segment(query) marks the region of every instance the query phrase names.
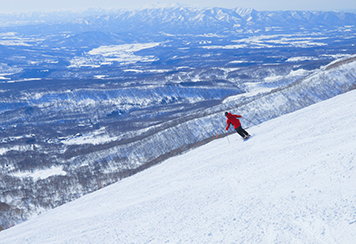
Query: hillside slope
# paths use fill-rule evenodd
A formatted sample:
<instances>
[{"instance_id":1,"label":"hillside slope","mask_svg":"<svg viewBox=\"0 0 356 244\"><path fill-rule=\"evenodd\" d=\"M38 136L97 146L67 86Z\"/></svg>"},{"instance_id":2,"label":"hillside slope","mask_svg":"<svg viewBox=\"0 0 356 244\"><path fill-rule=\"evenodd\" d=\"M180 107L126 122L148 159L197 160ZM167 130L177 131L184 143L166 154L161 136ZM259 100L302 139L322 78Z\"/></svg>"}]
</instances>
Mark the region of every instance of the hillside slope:
<instances>
[{"instance_id":1,"label":"hillside slope","mask_svg":"<svg viewBox=\"0 0 356 244\"><path fill-rule=\"evenodd\" d=\"M0 243L151 243L186 243L190 242L211 243L350 243L356 239L356 166L355 150L356 146L356 112L354 108L356 101L356 90L349 92L247 129L253 136L250 140L243 142L236 133L208 144L179 156L167 160L161 164L107 187L50 211L0 233Z\"/></svg>"}]
</instances>

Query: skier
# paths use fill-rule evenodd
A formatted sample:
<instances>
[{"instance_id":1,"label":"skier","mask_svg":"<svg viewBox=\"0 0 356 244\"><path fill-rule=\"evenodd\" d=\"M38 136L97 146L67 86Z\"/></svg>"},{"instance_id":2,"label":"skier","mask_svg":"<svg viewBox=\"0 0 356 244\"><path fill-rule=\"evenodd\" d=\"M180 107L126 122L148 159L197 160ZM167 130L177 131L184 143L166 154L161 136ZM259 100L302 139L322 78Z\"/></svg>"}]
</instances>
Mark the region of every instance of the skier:
<instances>
[{"instance_id":1,"label":"skier","mask_svg":"<svg viewBox=\"0 0 356 244\"><path fill-rule=\"evenodd\" d=\"M244 139L246 139L251 136L249 134L249 133L243 129L240 122L238 118L242 118L242 116L240 115L231 114L230 112L225 112L225 116L227 117L227 125L226 130L228 130L231 123L234 127L234 128L239 135Z\"/></svg>"}]
</instances>

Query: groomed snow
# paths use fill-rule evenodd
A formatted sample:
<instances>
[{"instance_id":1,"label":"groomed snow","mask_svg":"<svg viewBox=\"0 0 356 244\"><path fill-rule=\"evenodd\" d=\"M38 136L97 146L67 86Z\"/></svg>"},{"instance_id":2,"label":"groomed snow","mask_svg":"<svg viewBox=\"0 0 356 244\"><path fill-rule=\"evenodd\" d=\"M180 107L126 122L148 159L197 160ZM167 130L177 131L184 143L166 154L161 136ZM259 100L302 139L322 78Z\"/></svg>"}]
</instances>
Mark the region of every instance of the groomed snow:
<instances>
[{"instance_id":1,"label":"groomed snow","mask_svg":"<svg viewBox=\"0 0 356 244\"><path fill-rule=\"evenodd\" d=\"M243 142L236 133L224 138L217 139L208 144L179 156L167 160L161 164L67 204L50 211L0 233L0 243L137 243L353 243L356 239L356 109L356 91L352 91L298 111L247 129L253 136L250 140Z\"/></svg>"}]
</instances>

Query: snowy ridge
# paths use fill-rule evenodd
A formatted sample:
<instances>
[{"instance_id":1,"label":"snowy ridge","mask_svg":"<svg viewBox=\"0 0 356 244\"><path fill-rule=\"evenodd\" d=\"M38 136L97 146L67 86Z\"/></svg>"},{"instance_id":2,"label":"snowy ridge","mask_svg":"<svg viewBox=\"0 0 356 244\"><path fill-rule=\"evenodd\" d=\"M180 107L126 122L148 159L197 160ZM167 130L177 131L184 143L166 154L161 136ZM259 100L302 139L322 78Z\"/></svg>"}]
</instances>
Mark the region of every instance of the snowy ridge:
<instances>
[{"instance_id":1,"label":"snowy ridge","mask_svg":"<svg viewBox=\"0 0 356 244\"><path fill-rule=\"evenodd\" d=\"M1 213L0 224L6 228L12 223L18 223L30 217L73 200L87 193L100 189L100 185L106 186L138 172L167 158L180 153L215 138L216 134L225 134L225 123L223 113L227 110L244 114L244 126L249 127L343 93L355 88L356 78L356 63L352 56L311 72L300 71L290 77L291 72L290 68L283 72L264 66L260 68L242 69L209 69L199 73L192 72L172 75L169 85L156 85L147 90L143 87L119 86L107 84L108 88L96 86L90 89L67 89L56 92L31 92L25 89L16 95L16 103L2 104L4 111L2 120L15 125L14 130L19 131L21 125L16 121L46 121L55 123L43 123L38 127L42 130L66 131L66 134L57 133L50 137L39 138L35 130L30 133L26 128L22 128L25 134L13 137L8 130L3 130L10 135L1 140L3 146L0 151L2 163L1 168L2 174L0 203L5 211ZM217 91L211 92L194 80L206 78L210 73L219 77L229 76L233 80L240 75L248 75L248 79L246 93L241 93L241 89L212 86ZM222 103L213 103L203 109L194 108L188 113L188 107L206 99L219 99L229 94L233 90L238 94ZM129 108L135 104L149 110L127 111L118 107ZM133 130L124 130L141 121L146 121L144 125ZM188 77L195 83L183 87L180 82ZM125 120L128 111L134 120ZM157 113L158 120L148 121ZM155 105L167 104L157 110ZM85 111L92 115L90 119L85 115ZM37 177L39 172L50 172ZM14 106L19 109L6 112ZM165 113L174 115L170 117L164 117ZM77 120L71 120L71 113ZM295 80L306 75L303 79ZM254 86L248 87L252 82Z\"/></svg>"},{"instance_id":2,"label":"snowy ridge","mask_svg":"<svg viewBox=\"0 0 356 244\"><path fill-rule=\"evenodd\" d=\"M225 124L222 111L227 110L237 111L245 116L245 125L251 126L294 111L343 93L355 87L356 79L356 62L347 63L335 69L329 69L323 68L313 73L307 77L288 86L283 88L279 88L268 93L255 97L245 97L243 94L228 102L213 107L204 111L185 121L177 122L176 126L170 126L165 129L165 125L151 128L157 132L140 140L134 141L129 144L119 145L111 149L109 154L105 152L95 152L84 155L79 155L70 159L70 163L71 167L75 167L83 162L93 162L105 159L109 162L110 167L117 168L125 161L129 164L134 162L134 165L139 166L148 161L156 159L156 155L163 155L183 147L187 145L195 143L218 134L225 134ZM114 157L119 157L122 161L116 162L109 160Z\"/></svg>"},{"instance_id":3,"label":"snowy ridge","mask_svg":"<svg viewBox=\"0 0 356 244\"><path fill-rule=\"evenodd\" d=\"M253 136L250 140L244 142L235 134L211 142L204 146L168 160L163 163L75 201L64 205L0 233L0 243L119 243L175 243L184 242L219 243L352 243L356 237L356 213L354 208L356 201L356 163L355 150L356 128L354 124L356 120L356 90L346 93L248 129Z\"/></svg>"}]
</instances>

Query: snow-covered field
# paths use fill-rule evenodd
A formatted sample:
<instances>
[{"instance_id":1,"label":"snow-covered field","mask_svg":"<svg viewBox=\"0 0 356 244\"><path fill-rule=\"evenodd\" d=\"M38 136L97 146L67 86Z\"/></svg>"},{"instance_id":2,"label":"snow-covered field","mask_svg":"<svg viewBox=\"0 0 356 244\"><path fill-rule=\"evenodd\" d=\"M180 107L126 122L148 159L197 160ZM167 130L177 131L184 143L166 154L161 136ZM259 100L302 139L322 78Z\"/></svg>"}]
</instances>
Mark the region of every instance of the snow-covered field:
<instances>
[{"instance_id":1,"label":"snow-covered field","mask_svg":"<svg viewBox=\"0 0 356 244\"><path fill-rule=\"evenodd\" d=\"M247 129L253 136L250 140L243 142L235 132L227 138L220 138L204 146L168 160L158 165L103 189L57 208L4 231L0 232L0 243L126 243L355 243L356 237L356 109L356 90L319 103L298 111Z\"/></svg>"},{"instance_id":2,"label":"snow-covered field","mask_svg":"<svg viewBox=\"0 0 356 244\"><path fill-rule=\"evenodd\" d=\"M56 175L66 175L66 173L67 172L63 171L63 166L57 166L59 167L53 166L51 168L42 170L35 170L31 172L22 172L14 173L13 176L21 178L30 177L34 179L35 181L39 179L45 179L51 176Z\"/></svg>"},{"instance_id":3,"label":"snow-covered field","mask_svg":"<svg viewBox=\"0 0 356 244\"><path fill-rule=\"evenodd\" d=\"M71 65L68 67L79 67L86 66L95 67L99 67L102 65L109 65L113 63L113 62L117 62L122 64L126 64L139 62L152 62L157 59L153 56L140 56L133 54L141 50L152 48L159 45L161 43L142 43L144 44L138 43L140 44L127 44L106 46L102 46L89 51L87 56L81 57L76 57L71 60Z\"/></svg>"}]
</instances>

